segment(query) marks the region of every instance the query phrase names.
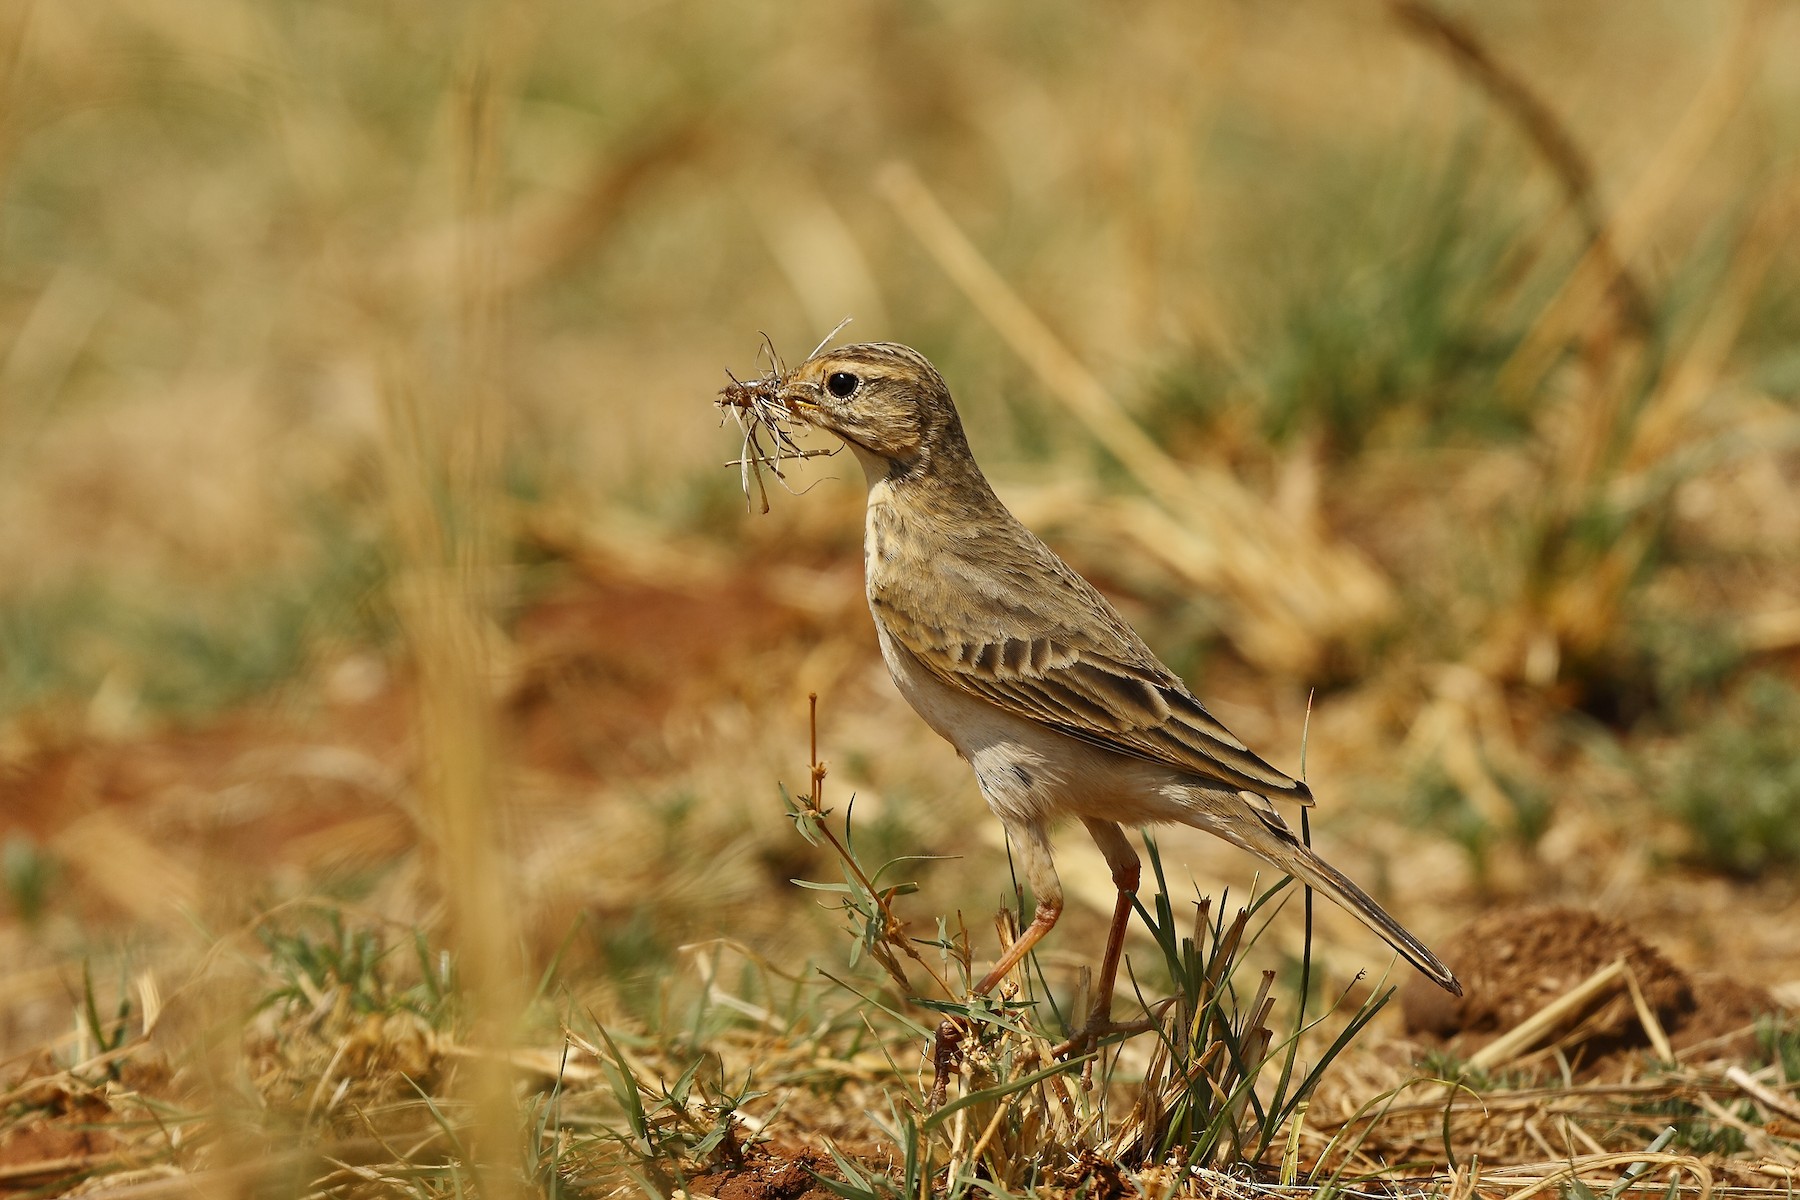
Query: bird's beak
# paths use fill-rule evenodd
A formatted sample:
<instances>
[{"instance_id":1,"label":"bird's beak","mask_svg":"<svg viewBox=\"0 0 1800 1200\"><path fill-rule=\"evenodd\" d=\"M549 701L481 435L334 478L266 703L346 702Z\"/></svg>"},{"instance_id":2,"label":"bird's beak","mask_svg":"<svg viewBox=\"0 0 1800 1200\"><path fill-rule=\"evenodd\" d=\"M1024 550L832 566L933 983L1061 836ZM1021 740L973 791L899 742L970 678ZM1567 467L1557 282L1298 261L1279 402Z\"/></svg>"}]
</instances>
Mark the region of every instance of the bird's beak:
<instances>
[{"instance_id":1,"label":"bird's beak","mask_svg":"<svg viewBox=\"0 0 1800 1200\"><path fill-rule=\"evenodd\" d=\"M808 399L804 392L796 388L787 388L778 393L777 400L797 419L809 424L816 425L815 414L820 411L820 406Z\"/></svg>"}]
</instances>

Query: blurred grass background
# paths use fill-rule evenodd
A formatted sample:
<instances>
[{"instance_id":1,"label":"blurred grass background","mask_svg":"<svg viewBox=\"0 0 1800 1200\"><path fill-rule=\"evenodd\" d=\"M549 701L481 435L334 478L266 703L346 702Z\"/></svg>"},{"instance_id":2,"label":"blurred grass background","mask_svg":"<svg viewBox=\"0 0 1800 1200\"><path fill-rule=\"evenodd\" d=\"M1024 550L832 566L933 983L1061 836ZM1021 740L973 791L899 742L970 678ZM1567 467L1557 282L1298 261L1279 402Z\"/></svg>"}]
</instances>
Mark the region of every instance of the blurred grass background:
<instances>
[{"instance_id":1,"label":"blurred grass background","mask_svg":"<svg viewBox=\"0 0 1800 1200\"><path fill-rule=\"evenodd\" d=\"M1768 985L1800 980L1795 884L1800 696L1800 73L1800 24L1791 4L1446 4L1573 149L1584 196L1519 113L1406 4L559 4L113 0L0 11L0 776L7 908L0 1054L19 1055L65 1031L71 961L184 977L218 939L320 898L406 929L481 925L500 896L513 911L458 944L515 948L526 980L556 957L597 1012L652 1010L688 944L726 936L796 970L831 925L787 880L819 869L782 819L775 782L803 782L806 693L822 695L822 750L876 862L892 852L962 855L918 870L930 912L985 913L1010 894L1003 848L959 762L911 717L885 680L859 593L860 483L844 460L816 463L765 517L746 510L711 399L729 369L753 371L761 332L792 362L848 314L847 338L905 340L939 364L1001 494L1119 604L1237 732L1291 770L1314 687L1308 761L1323 846L1430 937L1496 900L1565 898L1634 915L1704 965L1743 965ZM883 169L902 161L1003 281L1192 486L1185 510L1073 416L1042 356L1024 355L949 273ZM1072 842L1063 867L1076 903L1052 953L1083 962L1110 897L1103 864ZM1164 848L1209 890L1252 869L1225 849L1171 835ZM1194 530L1279 530L1266 555L1208 560ZM1343 979L1377 956L1365 937L1326 914L1326 959ZM1308 584L1341 558L1368 590L1355 602Z\"/></svg>"}]
</instances>

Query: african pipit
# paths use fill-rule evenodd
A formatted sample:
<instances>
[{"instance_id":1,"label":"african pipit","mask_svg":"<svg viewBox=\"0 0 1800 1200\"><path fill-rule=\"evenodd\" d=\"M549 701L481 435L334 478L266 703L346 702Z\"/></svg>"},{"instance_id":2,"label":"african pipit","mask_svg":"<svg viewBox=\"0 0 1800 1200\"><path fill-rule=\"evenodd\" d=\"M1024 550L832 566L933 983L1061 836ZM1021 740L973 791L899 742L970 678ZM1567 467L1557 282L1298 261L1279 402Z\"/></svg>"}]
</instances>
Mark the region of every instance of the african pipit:
<instances>
[{"instance_id":1,"label":"african pipit","mask_svg":"<svg viewBox=\"0 0 1800 1200\"><path fill-rule=\"evenodd\" d=\"M778 370L758 384L726 390L727 403L758 402L839 437L863 464L868 484L864 556L867 595L884 657L897 688L921 717L971 764L988 807L1002 820L1036 900L1035 917L974 990L987 994L1057 922L1064 902L1048 839L1051 822L1069 815L1080 819L1110 865L1117 898L1091 1014L1063 1051L1084 1049L1117 1027L1110 1020L1112 992L1141 866L1122 826L1174 822L1200 828L1252 853L1325 893L1375 931L1434 982L1458 995L1462 989L1450 970L1357 885L1297 840L1271 801L1312 804L1309 788L1266 763L1216 720L1093 587L1017 520L995 495L973 457L946 384L927 359L904 345L872 342L819 352L790 373Z\"/></svg>"}]
</instances>

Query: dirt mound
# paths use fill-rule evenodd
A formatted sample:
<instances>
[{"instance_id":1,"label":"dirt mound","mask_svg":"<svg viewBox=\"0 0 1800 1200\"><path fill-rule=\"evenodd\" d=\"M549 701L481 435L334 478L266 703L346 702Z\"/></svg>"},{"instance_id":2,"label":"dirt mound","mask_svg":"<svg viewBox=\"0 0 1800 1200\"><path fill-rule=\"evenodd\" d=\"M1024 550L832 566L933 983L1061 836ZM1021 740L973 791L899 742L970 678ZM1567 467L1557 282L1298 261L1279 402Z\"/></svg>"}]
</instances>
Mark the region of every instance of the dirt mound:
<instances>
[{"instance_id":1,"label":"dirt mound","mask_svg":"<svg viewBox=\"0 0 1800 1200\"><path fill-rule=\"evenodd\" d=\"M1566 907L1498 911L1475 919L1442 945L1442 956L1465 985L1464 997L1453 998L1419 976L1402 988L1401 1005L1408 1032L1454 1041L1455 1051L1468 1054L1537 1013L1599 971L1622 958L1675 1051L1736 1033L1779 1006L1766 990L1731 978L1692 978L1620 922ZM1617 1054L1650 1047L1650 1038L1623 978L1558 1031L1566 1051L1593 1067Z\"/></svg>"},{"instance_id":2,"label":"dirt mound","mask_svg":"<svg viewBox=\"0 0 1800 1200\"><path fill-rule=\"evenodd\" d=\"M707 1195L722 1200L836 1200L835 1193L818 1179L815 1174L838 1178L838 1173L829 1156L819 1150L801 1149L791 1156L760 1150L748 1151L740 1164L721 1167L692 1179L687 1190L692 1195Z\"/></svg>"}]
</instances>

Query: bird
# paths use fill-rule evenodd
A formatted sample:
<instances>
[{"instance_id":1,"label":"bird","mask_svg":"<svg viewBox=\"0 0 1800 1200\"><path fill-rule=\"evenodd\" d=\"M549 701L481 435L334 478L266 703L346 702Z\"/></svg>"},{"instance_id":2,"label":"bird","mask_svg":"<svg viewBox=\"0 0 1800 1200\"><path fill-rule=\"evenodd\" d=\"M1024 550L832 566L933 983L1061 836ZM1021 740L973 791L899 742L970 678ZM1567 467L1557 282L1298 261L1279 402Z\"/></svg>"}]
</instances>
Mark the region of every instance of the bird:
<instances>
[{"instance_id":1,"label":"bird","mask_svg":"<svg viewBox=\"0 0 1800 1200\"><path fill-rule=\"evenodd\" d=\"M1172 823L1195 827L1247 851L1331 898L1385 940L1433 983L1458 996L1462 987L1450 968L1352 880L1296 838L1274 803L1313 804L1309 786L1271 766L1228 730L1154 653L1105 598L1008 510L977 465L947 383L923 354L897 342L869 342L819 350L792 371L777 370L760 386L780 415L838 437L861 464L867 481L864 548L865 590L882 654L896 688L917 714L971 766L986 804L1001 822L1036 903L1033 917L970 992L987 996L1056 924L1065 905L1049 839L1053 823L1073 817L1087 830L1109 866L1117 897L1088 1019L1057 1052L1079 1054L1113 1033L1146 1029L1111 1021L1113 991L1141 868L1125 827Z\"/></svg>"}]
</instances>

